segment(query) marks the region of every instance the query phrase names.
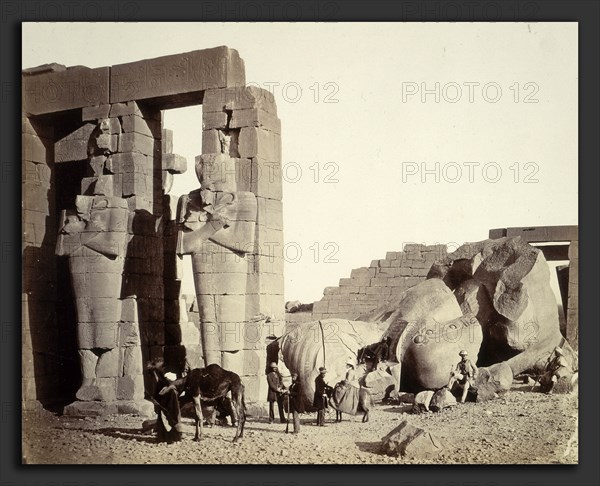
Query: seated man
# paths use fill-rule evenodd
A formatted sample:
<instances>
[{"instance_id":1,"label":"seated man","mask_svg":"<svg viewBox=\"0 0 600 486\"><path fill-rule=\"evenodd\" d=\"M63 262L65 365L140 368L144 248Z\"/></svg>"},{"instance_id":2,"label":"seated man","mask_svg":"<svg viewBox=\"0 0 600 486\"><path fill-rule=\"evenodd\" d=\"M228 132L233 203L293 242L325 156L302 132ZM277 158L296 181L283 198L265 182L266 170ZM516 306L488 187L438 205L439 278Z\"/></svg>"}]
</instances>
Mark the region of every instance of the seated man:
<instances>
[{"instance_id":1,"label":"seated man","mask_svg":"<svg viewBox=\"0 0 600 486\"><path fill-rule=\"evenodd\" d=\"M171 390L167 393L163 395L159 394L161 390L172 383L164 369L164 362L162 357L148 363L147 368L152 374L154 380L152 380L153 389L148 393L157 413L156 427L157 433L157 441L171 443L182 440L182 431L181 412L178 394L175 390Z\"/></svg>"},{"instance_id":2,"label":"seated man","mask_svg":"<svg viewBox=\"0 0 600 486\"><path fill-rule=\"evenodd\" d=\"M461 386L462 386L463 390L460 402L464 403L469 389L473 384L473 380L477 374L477 367L467 358L468 354L464 349L458 354L462 357L455 369L451 373L450 379L448 385L448 390L452 392L452 388L456 382Z\"/></svg>"},{"instance_id":3,"label":"seated man","mask_svg":"<svg viewBox=\"0 0 600 486\"><path fill-rule=\"evenodd\" d=\"M561 347L557 346L554 349L547 364L544 372L540 379L540 384L542 391L552 395L554 386L559 379L564 376L571 376L573 372L566 358Z\"/></svg>"}]
</instances>

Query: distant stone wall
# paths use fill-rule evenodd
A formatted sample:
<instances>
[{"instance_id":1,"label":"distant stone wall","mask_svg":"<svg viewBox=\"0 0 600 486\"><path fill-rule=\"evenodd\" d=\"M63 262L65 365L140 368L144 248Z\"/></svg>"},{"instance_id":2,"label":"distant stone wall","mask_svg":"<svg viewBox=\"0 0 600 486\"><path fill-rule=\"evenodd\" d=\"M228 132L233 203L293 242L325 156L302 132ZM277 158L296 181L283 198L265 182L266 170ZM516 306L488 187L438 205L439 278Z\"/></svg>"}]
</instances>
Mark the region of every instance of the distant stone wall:
<instances>
[{"instance_id":1,"label":"distant stone wall","mask_svg":"<svg viewBox=\"0 0 600 486\"><path fill-rule=\"evenodd\" d=\"M329 287L325 288L322 299L314 303L313 314L313 319L337 318L354 319L387 301L390 297L418 284L424 280L433 262L446 256L447 252L446 245L406 244L403 251L395 251L387 252L385 259L373 260L369 267L363 267L352 270L350 277L340 279L338 287Z\"/></svg>"}]
</instances>

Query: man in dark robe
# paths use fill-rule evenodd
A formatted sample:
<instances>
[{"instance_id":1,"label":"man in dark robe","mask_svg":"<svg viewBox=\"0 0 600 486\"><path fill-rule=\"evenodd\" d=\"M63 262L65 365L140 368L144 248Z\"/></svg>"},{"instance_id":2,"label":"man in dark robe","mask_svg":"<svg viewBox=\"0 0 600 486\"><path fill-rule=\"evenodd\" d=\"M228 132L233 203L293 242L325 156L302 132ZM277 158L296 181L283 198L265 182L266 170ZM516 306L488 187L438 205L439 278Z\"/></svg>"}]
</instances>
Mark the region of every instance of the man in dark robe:
<instances>
[{"instance_id":1,"label":"man in dark robe","mask_svg":"<svg viewBox=\"0 0 600 486\"><path fill-rule=\"evenodd\" d=\"M159 393L163 388L169 386L172 382L165 376L164 361L160 358L148 364L148 370L153 373L154 380L152 389L149 394L157 415L156 427L157 433L157 441L171 443L182 440L182 430L181 413L178 392L175 390L171 390L167 393L163 395Z\"/></svg>"},{"instance_id":2,"label":"man in dark robe","mask_svg":"<svg viewBox=\"0 0 600 486\"><path fill-rule=\"evenodd\" d=\"M292 373L292 382L288 390L289 398L289 407L293 417L293 433L298 434L300 430L300 419L299 414L305 411L302 394L302 387L297 373Z\"/></svg>"},{"instance_id":3,"label":"man in dark robe","mask_svg":"<svg viewBox=\"0 0 600 486\"><path fill-rule=\"evenodd\" d=\"M325 410L327 407L327 396L326 391L328 386L325 381L325 376L327 371L325 367L319 367L319 375L315 379L315 390L313 402L313 407L317 408L317 426L325 426Z\"/></svg>"},{"instance_id":4,"label":"man in dark robe","mask_svg":"<svg viewBox=\"0 0 600 486\"><path fill-rule=\"evenodd\" d=\"M268 392L267 400L269 403L269 424L273 423L275 418L274 411L274 403L277 402L279 411L280 421L282 423L286 423L284 411L284 398L283 394L285 390L281 374L280 374L276 363L272 362L270 366L271 371L267 374Z\"/></svg>"}]
</instances>

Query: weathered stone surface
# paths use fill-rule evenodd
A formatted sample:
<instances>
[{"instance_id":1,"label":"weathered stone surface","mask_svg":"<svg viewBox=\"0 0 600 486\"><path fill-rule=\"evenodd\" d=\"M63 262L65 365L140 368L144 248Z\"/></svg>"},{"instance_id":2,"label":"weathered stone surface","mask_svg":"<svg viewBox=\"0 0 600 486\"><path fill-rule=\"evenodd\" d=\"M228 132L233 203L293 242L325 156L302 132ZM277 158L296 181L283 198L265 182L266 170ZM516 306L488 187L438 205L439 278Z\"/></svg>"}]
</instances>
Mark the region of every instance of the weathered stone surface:
<instances>
[{"instance_id":1,"label":"weathered stone surface","mask_svg":"<svg viewBox=\"0 0 600 486\"><path fill-rule=\"evenodd\" d=\"M149 156L153 156L155 151L155 140L148 136L133 132L128 133L123 133L118 136L118 152L137 152Z\"/></svg>"},{"instance_id":2,"label":"weathered stone surface","mask_svg":"<svg viewBox=\"0 0 600 486\"><path fill-rule=\"evenodd\" d=\"M162 158L162 167L163 171L168 171L174 174L181 174L187 171L187 159L180 155L169 153L163 153Z\"/></svg>"},{"instance_id":3,"label":"weathered stone surface","mask_svg":"<svg viewBox=\"0 0 600 486\"><path fill-rule=\"evenodd\" d=\"M162 171L162 189L164 194L168 194L171 190L173 185L174 179L174 177L172 173L166 171Z\"/></svg>"},{"instance_id":4,"label":"weathered stone surface","mask_svg":"<svg viewBox=\"0 0 600 486\"><path fill-rule=\"evenodd\" d=\"M24 210L42 213L46 215L50 215L50 210L53 209L52 201L48 200L49 189L43 185L26 182L22 185L23 201Z\"/></svg>"},{"instance_id":5,"label":"weathered stone surface","mask_svg":"<svg viewBox=\"0 0 600 486\"><path fill-rule=\"evenodd\" d=\"M150 401L146 400L139 400L131 401L125 400L121 400L116 402L119 415L120 414L127 414L138 415L142 417L155 417L156 413L154 410L154 405Z\"/></svg>"},{"instance_id":6,"label":"weathered stone surface","mask_svg":"<svg viewBox=\"0 0 600 486\"><path fill-rule=\"evenodd\" d=\"M194 278L195 286L197 294L226 295L246 295L248 274L245 272L243 273L230 273L226 274L210 273L195 273Z\"/></svg>"},{"instance_id":7,"label":"weathered stone surface","mask_svg":"<svg viewBox=\"0 0 600 486\"><path fill-rule=\"evenodd\" d=\"M113 401L108 402L94 401L76 401L63 408L63 414L65 415L77 417L100 416L118 413L118 407L117 402Z\"/></svg>"},{"instance_id":8,"label":"weathered stone surface","mask_svg":"<svg viewBox=\"0 0 600 486\"><path fill-rule=\"evenodd\" d=\"M202 153L204 154L217 153L221 152L221 146L219 138L219 131L215 129L212 129L203 131L202 138Z\"/></svg>"},{"instance_id":9,"label":"weathered stone surface","mask_svg":"<svg viewBox=\"0 0 600 486\"><path fill-rule=\"evenodd\" d=\"M52 170L49 166L44 163L37 163L28 161L24 161L23 166L23 170L22 174L24 182L29 182L42 185L49 187L52 180Z\"/></svg>"},{"instance_id":10,"label":"weathered stone surface","mask_svg":"<svg viewBox=\"0 0 600 486\"><path fill-rule=\"evenodd\" d=\"M120 350L117 346L101 354L98 358L95 373L97 378L115 377L120 375L120 369L122 365L122 360Z\"/></svg>"},{"instance_id":11,"label":"weathered stone surface","mask_svg":"<svg viewBox=\"0 0 600 486\"><path fill-rule=\"evenodd\" d=\"M138 152L127 152L123 153L112 154L106 161L106 169L113 173L131 173L152 174L153 170L153 160L151 156L148 156Z\"/></svg>"},{"instance_id":12,"label":"weathered stone surface","mask_svg":"<svg viewBox=\"0 0 600 486\"><path fill-rule=\"evenodd\" d=\"M438 389L448 382L449 371L455 367L458 360L460 351L465 350L472 356L477 357L483 338L481 327L475 316L467 315L445 322L426 320L418 325L418 329L407 344L401 343L399 347L406 346L401 362L403 367L402 384L409 390L416 388ZM407 329L401 340L408 337L412 330Z\"/></svg>"},{"instance_id":13,"label":"weathered stone surface","mask_svg":"<svg viewBox=\"0 0 600 486\"><path fill-rule=\"evenodd\" d=\"M203 113L216 112L222 112L226 110L238 110L261 109L273 115L276 115L276 109L275 100L273 94L267 90L254 86L242 86L242 87L219 89L212 89L205 92L203 103Z\"/></svg>"},{"instance_id":14,"label":"weathered stone surface","mask_svg":"<svg viewBox=\"0 0 600 486\"><path fill-rule=\"evenodd\" d=\"M23 134L27 133L41 138L50 141L54 139L54 134L55 128L49 123L45 122L38 119L29 118L22 111L21 121L22 119L22 132Z\"/></svg>"},{"instance_id":15,"label":"weathered stone surface","mask_svg":"<svg viewBox=\"0 0 600 486\"><path fill-rule=\"evenodd\" d=\"M138 318L137 303L135 298L126 298L122 299L122 303L120 320L126 322L138 322ZM129 332L125 332L126 336L130 334Z\"/></svg>"},{"instance_id":16,"label":"weathered stone surface","mask_svg":"<svg viewBox=\"0 0 600 486\"><path fill-rule=\"evenodd\" d=\"M233 158L226 154L219 153L217 154L207 154L196 157L195 166L198 179L205 186L209 185L218 191L226 191L233 192L240 190L239 183L249 177L241 171L242 167L241 159Z\"/></svg>"},{"instance_id":17,"label":"weathered stone surface","mask_svg":"<svg viewBox=\"0 0 600 486\"><path fill-rule=\"evenodd\" d=\"M127 198L128 206L130 211L144 211L148 213L153 213L154 209L153 202L152 200L143 196L138 195L132 196Z\"/></svg>"},{"instance_id":18,"label":"weathered stone surface","mask_svg":"<svg viewBox=\"0 0 600 486\"><path fill-rule=\"evenodd\" d=\"M261 128L247 127L240 130L238 145L239 156L248 158L257 157L261 158L269 162L281 162L281 144L280 135Z\"/></svg>"},{"instance_id":19,"label":"weathered stone surface","mask_svg":"<svg viewBox=\"0 0 600 486\"><path fill-rule=\"evenodd\" d=\"M233 351L227 351L223 352L222 357L222 365L224 369L230 370L240 375L244 374L243 373L243 352L238 350Z\"/></svg>"},{"instance_id":20,"label":"weathered stone surface","mask_svg":"<svg viewBox=\"0 0 600 486\"><path fill-rule=\"evenodd\" d=\"M486 367L479 368L475 381L475 386L477 389L477 401L485 401L496 397L498 393L508 391L512 385L513 377L513 372L510 366L506 362L502 362Z\"/></svg>"},{"instance_id":21,"label":"weathered stone surface","mask_svg":"<svg viewBox=\"0 0 600 486\"><path fill-rule=\"evenodd\" d=\"M446 387L441 389L436 391L431 399L429 404L429 408L431 411L438 412L446 408L458 405L455 398Z\"/></svg>"},{"instance_id":22,"label":"weathered stone surface","mask_svg":"<svg viewBox=\"0 0 600 486\"><path fill-rule=\"evenodd\" d=\"M45 72L33 75L26 75L22 77L22 89L23 111L30 115L38 115L109 103L109 84L110 68L104 67L95 69L79 66L60 71L52 72Z\"/></svg>"},{"instance_id":23,"label":"weathered stone surface","mask_svg":"<svg viewBox=\"0 0 600 486\"><path fill-rule=\"evenodd\" d=\"M112 349L118 345L118 324L115 322L107 322L95 321L93 322L78 322L77 329L78 344L80 349L92 349L96 348L105 349Z\"/></svg>"},{"instance_id":24,"label":"weathered stone surface","mask_svg":"<svg viewBox=\"0 0 600 486\"><path fill-rule=\"evenodd\" d=\"M379 322L382 329L386 329L384 337L391 337L391 348L395 350L398 361L408 367L401 373L412 379L418 379L422 387L429 388L437 388L444 385L439 383L440 377L436 367L428 368L431 373L421 373L413 367L417 362L412 354L406 354L409 348L422 345L425 341L416 342L413 340L429 329L427 325L435 323L447 323L462 316L461 309L449 288L442 281L435 279L425 281L399 294L371 312L362 316L360 320ZM449 366L443 372L446 381ZM409 358L405 364L405 355ZM468 336L463 336L466 341ZM452 343L454 348L457 343Z\"/></svg>"},{"instance_id":25,"label":"weathered stone surface","mask_svg":"<svg viewBox=\"0 0 600 486\"><path fill-rule=\"evenodd\" d=\"M132 322L120 322L120 333L119 346L136 346L141 344L140 340L140 336L139 329L137 321Z\"/></svg>"},{"instance_id":26,"label":"weathered stone surface","mask_svg":"<svg viewBox=\"0 0 600 486\"><path fill-rule=\"evenodd\" d=\"M246 295L215 295L215 309L217 322L222 323L232 323L243 322L246 318L247 313L246 304Z\"/></svg>"},{"instance_id":27,"label":"weathered stone surface","mask_svg":"<svg viewBox=\"0 0 600 486\"><path fill-rule=\"evenodd\" d=\"M100 104L102 105L88 106L82 108L82 121L95 121L109 116L110 109L111 105L109 104Z\"/></svg>"},{"instance_id":28,"label":"weathered stone surface","mask_svg":"<svg viewBox=\"0 0 600 486\"><path fill-rule=\"evenodd\" d=\"M218 129L226 129L227 127L228 117L227 113L223 112L203 112L202 126L203 130Z\"/></svg>"},{"instance_id":29,"label":"weathered stone surface","mask_svg":"<svg viewBox=\"0 0 600 486\"><path fill-rule=\"evenodd\" d=\"M281 132L281 122L276 116L262 109L245 109L243 110L234 110L231 120L229 124L229 128L258 127L280 134Z\"/></svg>"},{"instance_id":30,"label":"weathered stone surface","mask_svg":"<svg viewBox=\"0 0 600 486\"><path fill-rule=\"evenodd\" d=\"M159 138L160 130L161 132L160 125L156 120L149 119L147 120L142 117L135 114L122 116L122 131L126 133L133 132L154 138Z\"/></svg>"},{"instance_id":31,"label":"weathered stone surface","mask_svg":"<svg viewBox=\"0 0 600 486\"><path fill-rule=\"evenodd\" d=\"M142 374L135 376L126 376L117 378L116 394L117 400L142 400L144 397L144 382Z\"/></svg>"},{"instance_id":32,"label":"weathered stone surface","mask_svg":"<svg viewBox=\"0 0 600 486\"><path fill-rule=\"evenodd\" d=\"M395 384L393 376L385 371L377 369L365 375L364 380L364 386L368 388L371 394L375 400L379 400L390 393Z\"/></svg>"},{"instance_id":33,"label":"weathered stone surface","mask_svg":"<svg viewBox=\"0 0 600 486\"><path fill-rule=\"evenodd\" d=\"M22 70L22 74L27 76L28 75L34 75L51 72L61 72L67 70L67 67L64 65L56 63L47 63L35 67L27 68Z\"/></svg>"},{"instance_id":34,"label":"weathered stone surface","mask_svg":"<svg viewBox=\"0 0 600 486\"><path fill-rule=\"evenodd\" d=\"M283 230L283 206L281 201L262 197L257 197L257 225L265 226L271 229L279 230Z\"/></svg>"},{"instance_id":35,"label":"weathered stone surface","mask_svg":"<svg viewBox=\"0 0 600 486\"><path fill-rule=\"evenodd\" d=\"M244 64L236 50L223 47L194 51L187 53L167 56L130 63L111 66L111 80L110 99L111 103L133 100L153 99L171 96L193 95L198 96L203 90L233 86L243 86L245 82Z\"/></svg>"},{"instance_id":36,"label":"weathered stone surface","mask_svg":"<svg viewBox=\"0 0 600 486\"><path fill-rule=\"evenodd\" d=\"M414 403L420 410L428 411L430 404L435 392L431 390L426 390L420 392L415 395L414 399Z\"/></svg>"},{"instance_id":37,"label":"weathered stone surface","mask_svg":"<svg viewBox=\"0 0 600 486\"><path fill-rule=\"evenodd\" d=\"M47 146L51 148L51 143L46 140L34 135L27 133L23 133L22 136L23 160L39 163L46 163L50 158L47 153Z\"/></svg>"},{"instance_id":38,"label":"weathered stone surface","mask_svg":"<svg viewBox=\"0 0 600 486\"><path fill-rule=\"evenodd\" d=\"M80 387L76 394L76 399L83 401L95 401L108 402L116 400L116 378L98 378L88 385L84 385Z\"/></svg>"},{"instance_id":39,"label":"weathered stone surface","mask_svg":"<svg viewBox=\"0 0 600 486\"><path fill-rule=\"evenodd\" d=\"M161 140L162 152L164 154L169 154L173 152L173 130L162 128L162 136Z\"/></svg>"},{"instance_id":40,"label":"weathered stone surface","mask_svg":"<svg viewBox=\"0 0 600 486\"><path fill-rule=\"evenodd\" d=\"M435 457L443 450L444 446L443 442L436 436L425 430L410 424L404 419L400 425L392 430L389 434L382 438L381 451L387 455L396 456L420 458Z\"/></svg>"},{"instance_id":41,"label":"weathered stone surface","mask_svg":"<svg viewBox=\"0 0 600 486\"><path fill-rule=\"evenodd\" d=\"M272 161L259 157L253 157L251 160L251 190L258 196L276 200L282 200L282 170L280 161ZM250 160L248 159L240 159L243 160Z\"/></svg>"},{"instance_id":42,"label":"weathered stone surface","mask_svg":"<svg viewBox=\"0 0 600 486\"><path fill-rule=\"evenodd\" d=\"M133 196L141 196L150 199L153 194L153 184L154 180L152 174L130 173L124 173L122 176L122 194L124 197Z\"/></svg>"},{"instance_id":43,"label":"weathered stone surface","mask_svg":"<svg viewBox=\"0 0 600 486\"><path fill-rule=\"evenodd\" d=\"M55 142L54 147L54 158L55 162L65 162L82 160L86 160L88 157L88 151L90 144L90 140L96 127L96 123L85 123L75 131Z\"/></svg>"},{"instance_id":44,"label":"weathered stone surface","mask_svg":"<svg viewBox=\"0 0 600 486\"><path fill-rule=\"evenodd\" d=\"M484 320L484 338L480 360L486 364L506 360L514 374L531 369L544 354L548 354L563 341L560 333L556 300L550 285L549 268L541 251L529 245L520 237L505 237L495 240L489 240L463 245L432 269L432 277L435 273L454 289L472 279L484 287L493 307L492 312L484 311L488 318Z\"/></svg>"}]
</instances>

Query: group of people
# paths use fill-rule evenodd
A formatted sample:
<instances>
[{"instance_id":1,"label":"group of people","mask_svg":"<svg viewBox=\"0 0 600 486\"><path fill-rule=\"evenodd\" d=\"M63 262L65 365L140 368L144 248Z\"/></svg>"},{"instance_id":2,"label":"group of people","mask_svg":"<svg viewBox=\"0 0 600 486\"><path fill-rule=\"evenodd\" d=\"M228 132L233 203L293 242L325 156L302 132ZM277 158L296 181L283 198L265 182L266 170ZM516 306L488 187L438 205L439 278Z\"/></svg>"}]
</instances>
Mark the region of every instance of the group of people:
<instances>
[{"instance_id":1,"label":"group of people","mask_svg":"<svg viewBox=\"0 0 600 486\"><path fill-rule=\"evenodd\" d=\"M300 423L299 414L305 412L301 383L296 372L291 373L292 381L288 389L284 384L282 376L279 371L277 364L273 362L270 366L270 371L267 375L269 411L269 424L273 423L275 419L275 402L278 406L280 422L286 424L284 401L288 399L288 409L293 417L293 433L297 435L300 431ZM470 389L475 388L475 381L478 374L478 367L469 359L467 350L461 350L459 354L460 360L451 371L447 387L451 392L456 385L461 389L460 403L465 403ZM543 374L539 380L543 390L547 393L552 393L552 388L568 365L561 348L557 346L547 361ZM317 409L316 426L325 426L325 412L328 407L328 400L332 390L325 380L327 371L326 367L320 367L318 375L315 379L315 389L312 406ZM349 359L346 363L346 374L345 379L342 383L347 386L359 388L359 384L356 376L355 364Z\"/></svg>"},{"instance_id":2,"label":"group of people","mask_svg":"<svg viewBox=\"0 0 600 486\"><path fill-rule=\"evenodd\" d=\"M299 414L305 412L303 399L302 386L295 371L291 373L292 382L288 388L284 385L282 376L276 363L272 362L270 366L270 370L267 375L268 391L267 399L269 403L269 425L275 422L275 403L277 403L280 423L287 423L285 416L285 401L288 400L288 409L293 418L293 433L297 435L300 431L300 421ZM328 407L328 400L332 390L325 379L328 370L324 367L319 367L319 373L315 379L315 390L313 400L313 407L317 409L316 426L325 426L325 412ZM343 383L348 386L359 388L359 384L356 376L354 363L349 359L346 363L346 374Z\"/></svg>"}]
</instances>

